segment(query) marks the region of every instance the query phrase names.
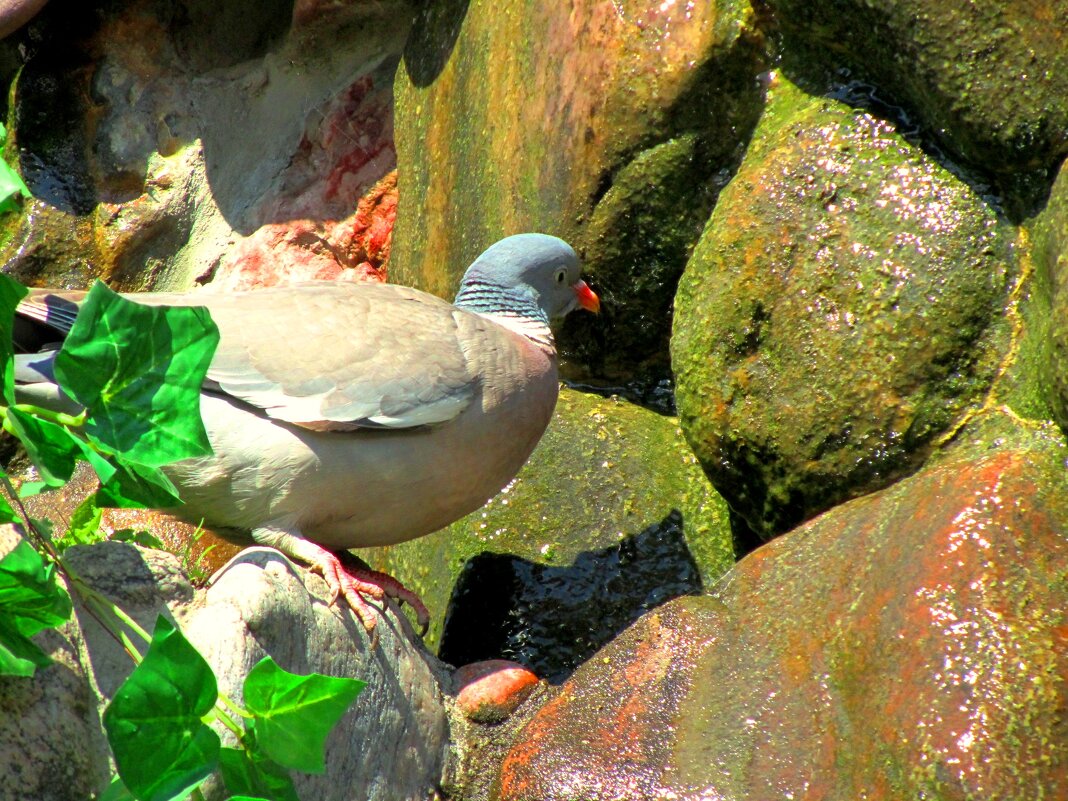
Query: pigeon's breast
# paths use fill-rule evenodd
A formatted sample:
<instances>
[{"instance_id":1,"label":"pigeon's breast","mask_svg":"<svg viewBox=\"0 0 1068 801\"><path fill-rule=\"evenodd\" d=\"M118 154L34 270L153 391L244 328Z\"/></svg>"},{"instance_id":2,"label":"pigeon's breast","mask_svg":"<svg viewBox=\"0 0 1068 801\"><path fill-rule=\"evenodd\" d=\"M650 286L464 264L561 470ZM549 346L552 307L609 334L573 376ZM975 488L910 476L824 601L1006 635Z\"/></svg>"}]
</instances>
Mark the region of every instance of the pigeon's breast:
<instances>
[{"instance_id":1,"label":"pigeon's breast","mask_svg":"<svg viewBox=\"0 0 1068 801\"><path fill-rule=\"evenodd\" d=\"M479 388L471 403L449 422L404 429L360 429L353 431L313 431L250 413L245 405L223 397L203 396L202 411L216 456L180 464L168 470L186 502L181 514L190 519L203 518L208 525L248 530L280 521L298 527L308 539L330 548L349 548L398 542L432 532L479 508L515 476L532 452L550 420L559 390L554 354L533 342L490 328L473 351L471 369L479 375Z\"/></svg>"}]
</instances>

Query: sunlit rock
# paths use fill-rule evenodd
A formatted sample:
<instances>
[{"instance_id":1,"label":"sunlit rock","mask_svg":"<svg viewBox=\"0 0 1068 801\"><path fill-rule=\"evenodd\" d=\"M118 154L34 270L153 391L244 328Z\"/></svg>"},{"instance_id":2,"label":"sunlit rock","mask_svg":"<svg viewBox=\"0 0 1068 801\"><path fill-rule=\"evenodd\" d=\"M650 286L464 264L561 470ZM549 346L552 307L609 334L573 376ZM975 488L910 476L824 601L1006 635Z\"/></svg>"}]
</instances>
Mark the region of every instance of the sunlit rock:
<instances>
[{"instance_id":1,"label":"sunlit rock","mask_svg":"<svg viewBox=\"0 0 1068 801\"><path fill-rule=\"evenodd\" d=\"M773 536L841 501L884 486L915 468L969 405L980 401L997 369L989 334L1004 306L1013 269L1009 235L984 199L903 137L889 123L828 98L812 97L779 78L742 166L723 193L686 270L677 295L672 352L681 424L704 469L735 511L763 538Z\"/></svg>"},{"instance_id":2,"label":"sunlit rock","mask_svg":"<svg viewBox=\"0 0 1068 801\"><path fill-rule=\"evenodd\" d=\"M581 667L527 726L506 758L497 785L496 801L584 801L676 799L860 798L889 801L911 798L1054 798L1068 792L1068 765L1060 758L1066 734L1063 711L1068 700L1068 532L1063 440L1050 434L1003 436L977 434L965 452L882 492L845 504L755 551L727 575L708 597L679 599L651 612Z\"/></svg>"}]
</instances>

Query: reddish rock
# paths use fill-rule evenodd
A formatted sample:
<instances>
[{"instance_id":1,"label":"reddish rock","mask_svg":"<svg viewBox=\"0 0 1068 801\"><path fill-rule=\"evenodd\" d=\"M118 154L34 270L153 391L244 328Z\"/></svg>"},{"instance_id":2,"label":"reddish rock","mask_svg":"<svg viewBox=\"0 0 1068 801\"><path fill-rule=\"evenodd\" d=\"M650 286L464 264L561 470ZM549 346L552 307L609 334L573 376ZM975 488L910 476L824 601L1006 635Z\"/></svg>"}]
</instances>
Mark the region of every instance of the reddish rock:
<instances>
[{"instance_id":1,"label":"reddish rock","mask_svg":"<svg viewBox=\"0 0 1068 801\"><path fill-rule=\"evenodd\" d=\"M244 289L309 280L385 280L397 203L396 174L394 170L373 186L359 202L354 214L339 222L303 219L267 224L234 247L226 265L219 270L212 282L213 288L231 290Z\"/></svg>"},{"instance_id":2,"label":"reddish rock","mask_svg":"<svg viewBox=\"0 0 1068 801\"><path fill-rule=\"evenodd\" d=\"M462 666L454 673L454 683L457 689L456 702L461 712L470 720L481 723L498 722L508 717L531 693L538 682L538 677L531 671L518 663L507 660L487 660Z\"/></svg>"},{"instance_id":3,"label":"reddish rock","mask_svg":"<svg viewBox=\"0 0 1068 801\"><path fill-rule=\"evenodd\" d=\"M713 597L681 598L651 612L577 671L554 700L536 714L506 758L498 782L497 799L678 799L857 798L878 801L906 799L1036 799L1068 796L1068 592L1068 542L1063 444L1020 447L985 445L973 456L942 464L875 495L848 503L754 552L723 580Z\"/></svg>"}]
</instances>

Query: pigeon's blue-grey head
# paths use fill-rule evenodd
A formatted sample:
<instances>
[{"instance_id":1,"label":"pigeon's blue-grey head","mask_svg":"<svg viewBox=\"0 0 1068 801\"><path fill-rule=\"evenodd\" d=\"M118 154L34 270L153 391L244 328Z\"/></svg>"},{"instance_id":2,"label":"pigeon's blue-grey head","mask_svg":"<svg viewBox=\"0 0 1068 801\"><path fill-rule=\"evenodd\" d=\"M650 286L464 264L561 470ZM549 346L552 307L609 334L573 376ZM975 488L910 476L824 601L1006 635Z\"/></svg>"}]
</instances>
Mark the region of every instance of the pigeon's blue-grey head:
<instances>
[{"instance_id":1,"label":"pigeon's blue-grey head","mask_svg":"<svg viewBox=\"0 0 1068 801\"><path fill-rule=\"evenodd\" d=\"M599 299L581 278L579 260L574 250L563 240L546 234L526 233L508 237L493 244L472 263L465 274L454 305L487 314L525 316L540 319L547 323L561 318L579 307L596 312L599 308Z\"/></svg>"}]
</instances>

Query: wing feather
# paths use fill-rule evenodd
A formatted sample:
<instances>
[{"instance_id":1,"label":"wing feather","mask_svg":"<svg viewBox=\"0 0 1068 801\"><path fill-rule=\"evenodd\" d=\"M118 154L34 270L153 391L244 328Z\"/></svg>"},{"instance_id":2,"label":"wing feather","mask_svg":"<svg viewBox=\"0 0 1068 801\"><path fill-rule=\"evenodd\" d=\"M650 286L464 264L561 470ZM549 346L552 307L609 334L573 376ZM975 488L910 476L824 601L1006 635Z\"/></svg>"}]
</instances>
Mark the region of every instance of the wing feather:
<instances>
[{"instance_id":1,"label":"wing feather","mask_svg":"<svg viewBox=\"0 0 1068 801\"><path fill-rule=\"evenodd\" d=\"M456 315L468 315L436 297L397 285L324 281L235 293L190 292L134 294L129 298L152 305L206 306L220 330L221 341L208 372L208 389L216 389L262 409L270 417L317 429L368 427L404 428L438 424L454 418L471 403L479 389L479 378L463 352ZM71 310L83 293L49 293L37 290L25 299L18 312L66 333L73 322Z\"/></svg>"}]
</instances>

